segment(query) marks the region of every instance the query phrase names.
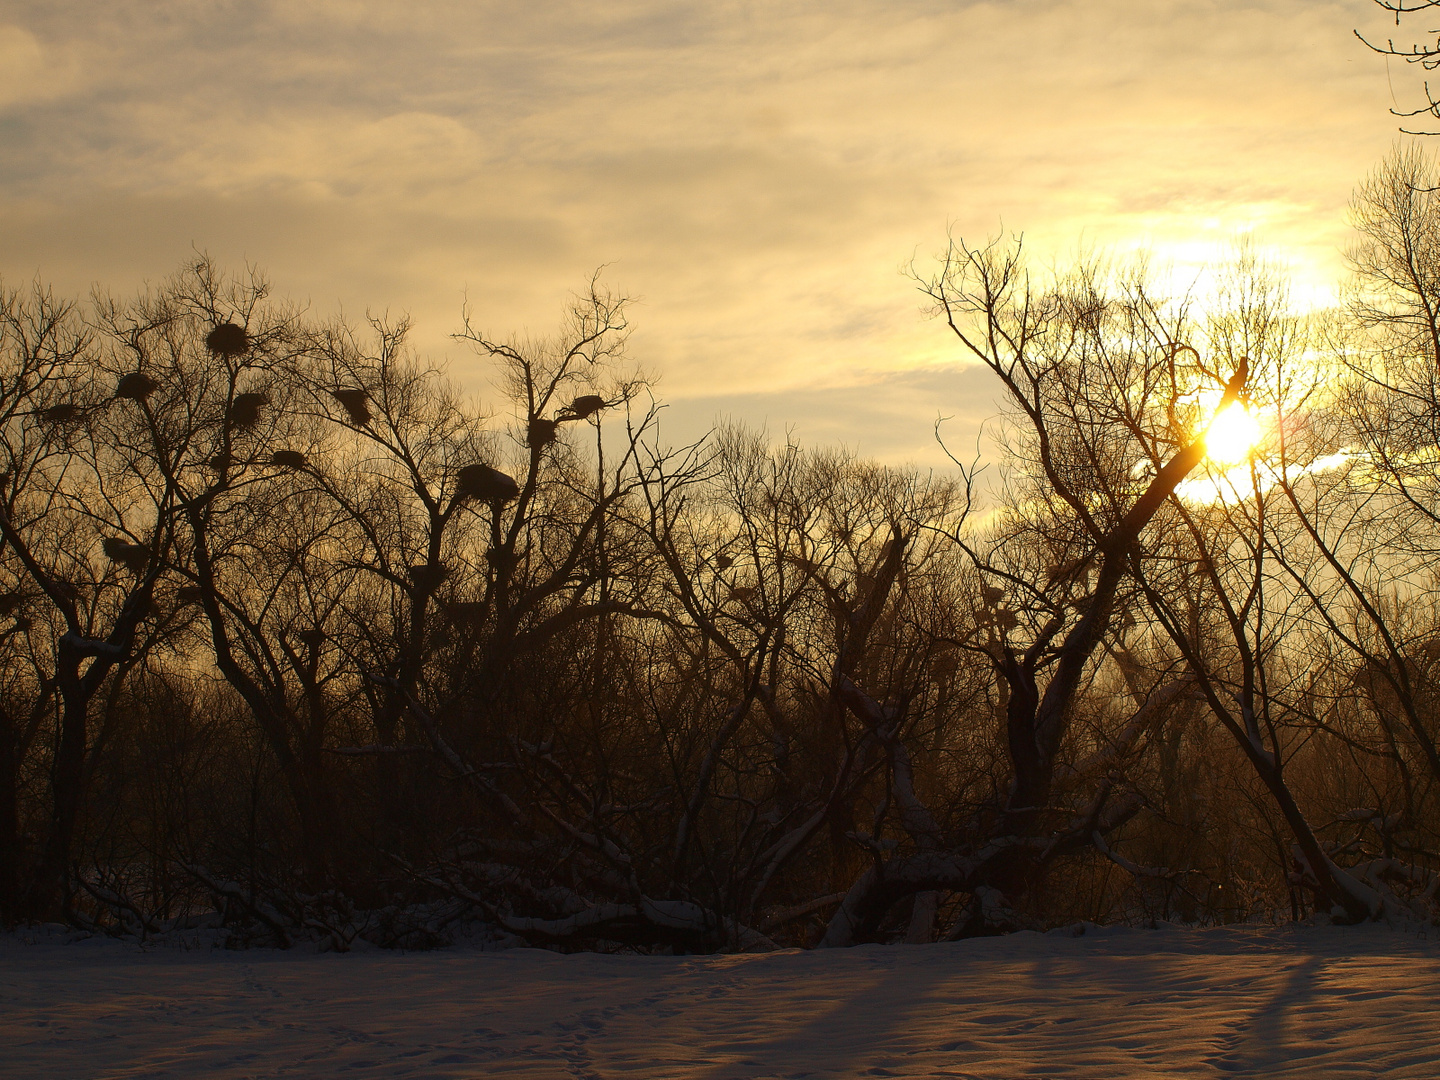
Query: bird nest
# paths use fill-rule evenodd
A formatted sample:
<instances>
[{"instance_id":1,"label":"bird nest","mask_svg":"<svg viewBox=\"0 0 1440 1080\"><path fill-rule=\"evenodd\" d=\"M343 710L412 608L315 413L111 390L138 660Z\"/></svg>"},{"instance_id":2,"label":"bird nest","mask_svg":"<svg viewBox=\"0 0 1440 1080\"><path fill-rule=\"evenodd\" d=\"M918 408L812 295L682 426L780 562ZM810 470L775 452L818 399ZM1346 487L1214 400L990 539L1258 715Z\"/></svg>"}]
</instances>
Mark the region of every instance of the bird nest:
<instances>
[{"instance_id":1,"label":"bird nest","mask_svg":"<svg viewBox=\"0 0 1440 1080\"><path fill-rule=\"evenodd\" d=\"M109 537L102 540L102 547L106 556L112 561L122 565L137 575L143 573L149 563L151 556L150 550L146 546L130 543L119 538Z\"/></svg>"},{"instance_id":2,"label":"bird nest","mask_svg":"<svg viewBox=\"0 0 1440 1080\"><path fill-rule=\"evenodd\" d=\"M473 464L460 469L457 478L456 497L472 497L491 502L505 502L519 496L519 484L510 476L485 464Z\"/></svg>"},{"instance_id":3,"label":"bird nest","mask_svg":"<svg viewBox=\"0 0 1440 1080\"><path fill-rule=\"evenodd\" d=\"M371 418L371 413L368 407L368 395L365 390L356 388L339 388L330 391L331 396L342 406L352 423L358 426L362 426L368 423Z\"/></svg>"},{"instance_id":4,"label":"bird nest","mask_svg":"<svg viewBox=\"0 0 1440 1080\"><path fill-rule=\"evenodd\" d=\"M132 372L124 376L119 380L115 392L115 397L137 401L145 401L158 387L158 383L143 372Z\"/></svg>"},{"instance_id":5,"label":"bird nest","mask_svg":"<svg viewBox=\"0 0 1440 1080\"><path fill-rule=\"evenodd\" d=\"M251 344L249 336L244 328L232 322L226 322L216 326L206 335L205 343L208 350L216 355L229 358L239 356L249 351Z\"/></svg>"},{"instance_id":6,"label":"bird nest","mask_svg":"<svg viewBox=\"0 0 1440 1080\"><path fill-rule=\"evenodd\" d=\"M583 395L575 398L564 412L564 419L580 420L585 419L597 413L607 407L607 402L600 395Z\"/></svg>"},{"instance_id":7,"label":"bird nest","mask_svg":"<svg viewBox=\"0 0 1440 1080\"><path fill-rule=\"evenodd\" d=\"M258 392L249 392L236 395L230 406L228 416L229 422L237 427L244 428L252 427L258 422L261 409L270 403L268 395Z\"/></svg>"},{"instance_id":8,"label":"bird nest","mask_svg":"<svg viewBox=\"0 0 1440 1080\"><path fill-rule=\"evenodd\" d=\"M80 406L70 403L60 403L46 408L40 411L41 418L48 423L57 424L69 423L79 419L82 412Z\"/></svg>"}]
</instances>

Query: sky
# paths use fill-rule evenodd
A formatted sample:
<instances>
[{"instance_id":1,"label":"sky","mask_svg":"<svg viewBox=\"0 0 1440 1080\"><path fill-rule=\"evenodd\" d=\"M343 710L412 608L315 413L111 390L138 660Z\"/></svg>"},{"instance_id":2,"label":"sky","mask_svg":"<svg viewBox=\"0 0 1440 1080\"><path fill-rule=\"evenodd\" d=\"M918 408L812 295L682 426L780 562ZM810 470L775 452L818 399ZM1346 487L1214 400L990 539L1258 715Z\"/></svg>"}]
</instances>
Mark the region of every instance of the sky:
<instances>
[{"instance_id":1,"label":"sky","mask_svg":"<svg viewBox=\"0 0 1440 1080\"><path fill-rule=\"evenodd\" d=\"M635 298L631 355L658 380L668 437L681 442L728 418L899 464L944 464L932 430L939 415L961 449L995 408L994 385L924 311L906 267L928 268L950 234L973 241L1020 231L1037 260L1061 262L1081 252L1147 249L1185 281L1244 237L1291 273L1298 302L1325 305L1342 273L1350 192L1400 136L1389 107L1416 99L1418 73L1370 53L1351 33L1397 34L1369 0L1051 0L605 1L430 0L406 4L368 0L76 0L62 4L0 0L0 280L13 287L38 276L64 294L84 295L96 283L122 294L169 275L199 249L226 266L263 268L279 293L321 314L409 313L416 343L484 401L496 395L488 369L452 339L464 302L489 337L545 335L598 267L609 288Z\"/></svg>"}]
</instances>

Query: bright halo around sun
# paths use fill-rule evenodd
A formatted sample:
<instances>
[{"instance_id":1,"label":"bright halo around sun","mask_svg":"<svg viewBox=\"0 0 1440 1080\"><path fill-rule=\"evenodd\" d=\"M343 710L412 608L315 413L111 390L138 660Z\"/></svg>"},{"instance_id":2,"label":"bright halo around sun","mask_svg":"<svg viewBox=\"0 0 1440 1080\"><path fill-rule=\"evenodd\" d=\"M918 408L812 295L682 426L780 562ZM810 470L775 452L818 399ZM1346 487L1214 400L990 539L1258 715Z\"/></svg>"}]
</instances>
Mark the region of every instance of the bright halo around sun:
<instances>
[{"instance_id":1,"label":"bright halo around sun","mask_svg":"<svg viewBox=\"0 0 1440 1080\"><path fill-rule=\"evenodd\" d=\"M1260 438L1261 430L1259 422L1246 405L1240 402L1234 402L1216 415L1205 437L1207 456L1220 464L1235 464L1245 460Z\"/></svg>"}]
</instances>

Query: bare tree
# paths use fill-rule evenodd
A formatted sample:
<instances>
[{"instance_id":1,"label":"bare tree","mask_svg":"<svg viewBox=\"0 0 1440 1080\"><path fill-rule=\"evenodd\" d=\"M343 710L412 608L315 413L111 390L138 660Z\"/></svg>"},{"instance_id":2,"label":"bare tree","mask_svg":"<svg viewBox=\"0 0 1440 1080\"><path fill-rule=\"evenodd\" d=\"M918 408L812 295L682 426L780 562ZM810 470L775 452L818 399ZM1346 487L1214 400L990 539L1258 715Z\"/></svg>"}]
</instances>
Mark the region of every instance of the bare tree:
<instances>
[{"instance_id":1,"label":"bare tree","mask_svg":"<svg viewBox=\"0 0 1440 1080\"><path fill-rule=\"evenodd\" d=\"M1371 40L1356 30L1355 36L1373 51L1388 58L1393 57L1418 66L1428 72L1440 65L1440 36L1433 45L1426 41L1397 42L1392 38L1387 38L1383 44ZM1395 26L1399 27L1404 17L1417 15L1440 7L1438 0L1373 0L1376 6L1393 16ZM1422 85L1426 103L1412 110L1391 109L1392 115L1407 119L1427 116L1440 119L1440 105L1426 80ZM1408 134L1430 135L1436 132L1421 130L1415 131L1402 127L1402 131Z\"/></svg>"},{"instance_id":2,"label":"bare tree","mask_svg":"<svg viewBox=\"0 0 1440 1080\"><path fill-rule=\"evenodd\" d=\"M210 919L260 941L432 945L464 918L541 945L684 950L939 939L1117 915L1230 919L1313 900L1342 919L1433 907L1437 873L1435 524L1436 327L1426 162L1403 157L1384 166L1356 198L1358 280L1348 320L1297 320L1263 276L1243 267L1212 310L1155 295L1141 268L1088 264L1044 281L1027 275L1017 247L955 245L923 289L967 355L987 365L1007 393L999 499L981 515L973 470L956 483L725 427L692 446L664 447L649 386L627 356L625 302L591 283L554 339L521 341L461 330L496 378L478 401L409 347L407 321L321 322L274 300L258 274L228 278L203 259L130 302L97 297L87 316L38 292L0 304L0 855L5 920L42 915L139 936ZM1273 415L1271 440L1235 467L1206 456L1212 417L1232 405Z\"/></svg>"},{"instance_id":3,"label":"bare tree","mask_svg":"<svg viewBox=\"0 0 1440 1080\"><path fill-rule=\"evenodd\" d=\"M1353 274L1349 308L1352 314L1393 366L1405 364L1407 358L1425 359L1425 366L1401 379L1399 371L1372 373L1384 384L1392 409L1401 404L1401 390L1416 396L1417 420L1434 415L1434 385L1440 374L1440 180L1431 157L1418 147L1395 149L1357 189L1351 204L1351 220L1359 236L1346 252ZM1405 424L1386 434L1396 438L1413 425ZM1391 427L1402 418L1394 413L1386 418ZM1427 424L1424 437L1434 438L1434 429Z\"/></svg>"},{"instance_id":4,"label":"bare tree","mask_svg":"<svg viewBox=\"0 0 1440 1080\"><path fill-rule=\"evenodd\" d=\"M106 728L94 729L95 703L103 691L113 703L124 677L157 638L155 591L173 547L173 526L178 507L174 485L138 451L134 431L152 421L150 400L160 386L138 361L134 338L155 326L128 325L122 339L98 343L71 308L38 291L26 301L12 294L3 300L4 405L5 498L0 510L11 624L6 642L29 673L30 696L24 719L7 718L8 786L53 703L56 728L49 770L50 814L25 890L18 896L12 879L9 899L17 911L48 916L68 902L73 841L81 818L92 750L106 738ZM14 838L14 819L5 823L15 868L28 863Z\"/></svg>"},{"instance_id":5,"label":"bare tree","mask_svg":"<svg viewBox=\"0 0 1440 1080\"><path fill-rule=\"evenodd\" d=\"M1085 849L1134 814L1138 804L1115 793L1113 782L1094 775L1155 721L1155 715L1184 688L1177 679L1152 687L1116 743L1074 771L1083 780L1057 801L1055 787L1078 696L1092 674L1092 659L1107 634L1133 550L1143 530L1205 453L1203 439L1164 427L1155 432L1153 417L1125 403L1162 395L1175 402L1181 393L1175 360L1180 347L1142 293L1118 305L1100 294L1095 278L1085 274L1046 293L1030 288L1017 253L994 244L978 250L955 244L938 275L921 283L964 347L999 376L1025 429L1017 450L1041 504L1057 502L1069 534L1052 538L1050 566L1023 567L983 555L957 534L986 576L980 599L990 607L991 633L971 646L987 658L1004 685L1004 730L1010 777L1005 790L950 836L942 836L910 792L907 826L916 832L916 854L878 861L850 890L828 928L823 944L839 945L865 939L891 905L910 894L935 890L969 894L952 934L972 933L1015 923L1014 906L1036 886L1052 861ZM850 708L880 719L885 709L857 687L850 693ZM1223 382L1222 408L1243 390L1246 374L1243 364ZM1137 483L1134 456L1150 463L1153 471ZM1130 439L1140 454L1121 452ZM1096 391L1123 387L1123 396Z\"/></svg>"}]
</instances>

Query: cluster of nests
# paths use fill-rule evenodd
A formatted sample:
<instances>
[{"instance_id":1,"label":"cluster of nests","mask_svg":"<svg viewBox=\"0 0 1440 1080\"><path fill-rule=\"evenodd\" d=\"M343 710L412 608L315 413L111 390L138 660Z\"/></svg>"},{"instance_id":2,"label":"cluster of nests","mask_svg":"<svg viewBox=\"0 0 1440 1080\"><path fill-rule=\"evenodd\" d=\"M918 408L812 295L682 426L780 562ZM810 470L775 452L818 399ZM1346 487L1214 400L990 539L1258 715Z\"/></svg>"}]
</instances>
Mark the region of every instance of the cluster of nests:
<instances>
[{"instance_id":1,"label":"cluster of nests","mask_svg":"<svg viewBox=\"0 0 1440 1080\"><path fill-rule=\"evenodd\" d=\"M552 418L536 417L530 420L527 427L527 445L535 449L540 449L556 440L559 424L588 419L610 405L601 396L590 394L576 397L568 406L557 411Z\"/></svg>"},{"instance_id":2,"label":"cluster of nests","mask_svg":"<svg viewBox=\"0 0 1440 1080\"><path fill-rule=\"evenodd\" d=\"M211 353L220 357L232 358L248 352L251 346L249 335L244 328L232 322L216 325L206 336L205 345ZM137 371L122 376L116 386L113 398L144 402L159 388L159 383L145 372ZM42 419L54 423L67 423L80 418L86 410L80 405L68 402L55 404L40 411ZM244 397L264 395L240 395ZM255 415L258 419L258 404Z\"/></svg>"},{"instance_id":3,"label":"cluster of nests","mask_svg":"<svg viewBox=\"0 0 1440 1080\"><path fill-rule=\"evenodd\" d=\"M760 594L758 587L734 584L729 584L726 590L726 599L748 604ZM803 556L788 554L783 558L809 575L819 575L823 569L820 563ZM711 561L717 572L722 573L732 568L736 562L735 558L725 552L719 552L712 557ZM839 587L843 595L845 586Z\"/></svg>"},{"instance_id":4,"label":"cluster of nests","mask_svg":"<svg viewBox=\"0 0 1440 1080\"><path fill-rule=\"evenodd\" d=\"M150 564L152 553L148 547L117 537L107 537L102 540L102 548L106 556L113 562L126 568L138 577L142 575ZM26 602L34 597L18 589L0 590L0 618L14 618L14 623L0 631L0 636L30 629L32 624L25 612ZM52 594L73 602L79 598L81 590L71 582L51 578L47 586Z\"/></svg>"},{"instance_id":5,"label":"cluster of nests","mask_svg":"<svg viewBox=\"0 0 1440 1080\"><path fill-rule=\"evenodd\" d=\"M744 604L750 602L757 594L759 590L755 587L730 584L726 590L726 601L736 601ZM724 552L719 552L713 556L712 562L718 572L728 571L735 563L735 559Z\"/></svg>"},{"instance_id":6,"label":"cluster of nests","mask_svg":"<svg viewBox=\"0 0 1440 1080\"><path fill-rule=\"evenodd\" d=\"M757 586L743 585L731 583L727 587L725 593L725 602L736 602L742 605L748 606L760 596L760 590ZM723 573L735 565L735 559L728 554L721 552L713 555L712 562L718 572ZM720 580L724 585L724 579Z\"/></svg>"},{"instance_id":7,"label":"cluster of nests","mask_svg":"<svg viewBox=\"0 0 1440 1080\"><path fill-rule=\"evenodd\" d=\"M207 349L216 356L232 358L245 354L251 347L250 336L244 328L231 321L215 326L204 339ZM270 404L270 397L262 392L243 392L234 396L227 409L226 420L230 426L240 429L252 429L259 421L263 408ZM141 370L124 374L117 383L113 398L143 403L161 386L153 377ZM365 392L360 390L338 390L333 393L351 416L359 422L369 419ZM40 411L42 419L54 423L67 423L81 418L87 410L81 405L66 402L50 406ZM306 456L298 451L283 449L271 454L270 463L277 466L299 469L306 466ZM232 463L229 458L210 462L218 467Z\"/></svg>"},{"instance_id":8,"label":"cluster of nests","mask_svg":"<svg viewBox=\"0 0 1440 1080\"><path fill-rule=\"evenodd\" d=\"M513 477L479 462L460 469L457 475L456 499L469 497L492 503L506 503L519 495L519 486ZM612 404L597 394L580 395L550 418L536 417L528 421L527 444L537 450L555 441L559 424L588 419ZM215 326L204 340L208 350L219 357L234 358L248 352L252 345L247 330L231 321ZM228 407L226 418L228 425L243 430L252 428L259 422L263 409L272 403L268 395L259 390L235 394ZM361 388L339 388L328 391L354 425L363 427L373 419L368 392ZM138 371L124 375L118 383L113 397L144 403L160 386L148 374ZM60 424L78 419L85 409L74 403L61 403L41 411L42 418ZM297 470L307 468L306 454L292 449L278 449L269 456L270 465ZM231 456L223 453L210 460L210 465L221 470L236 462ZM127 561L113 554L117 561Z\"/></svg>"},{"instance_id":9,"label":"cluster of nests","mask_svg":"<svg viewBox=\"0 0 1440 1080\"><path fill-rule=\"evenodd\" d=\"M478 463L461 468L457 473L455 499L470 497L486 502L499 503L508 502L519 495L519 486L514 478L490 466ZM559 424L586 419L608 407L610 403L598 395L583 395L576 398L566 407L556 412L552 418L534 417L529 421L527 429L527 444L533 449L538 450L555 441ZM335 390L334 394L348 410L352 407ZM343 391L347 394L363 394L363 391Z\"/></svg>"},{"instance_id":10,"label":"cluster of nests","mask_svg":"<svg viewBox=\"0 0 1440 1080\"><path fill-rule=\"evenodd\" d=\"M1003 604L1004 590L996 586L982 584L980 590L984 606L983 610L977 613L977 621L982 625L993 625L1005 632L1015 630L1019 624L1018 614Z\"/></svg>"}]
</instances>

